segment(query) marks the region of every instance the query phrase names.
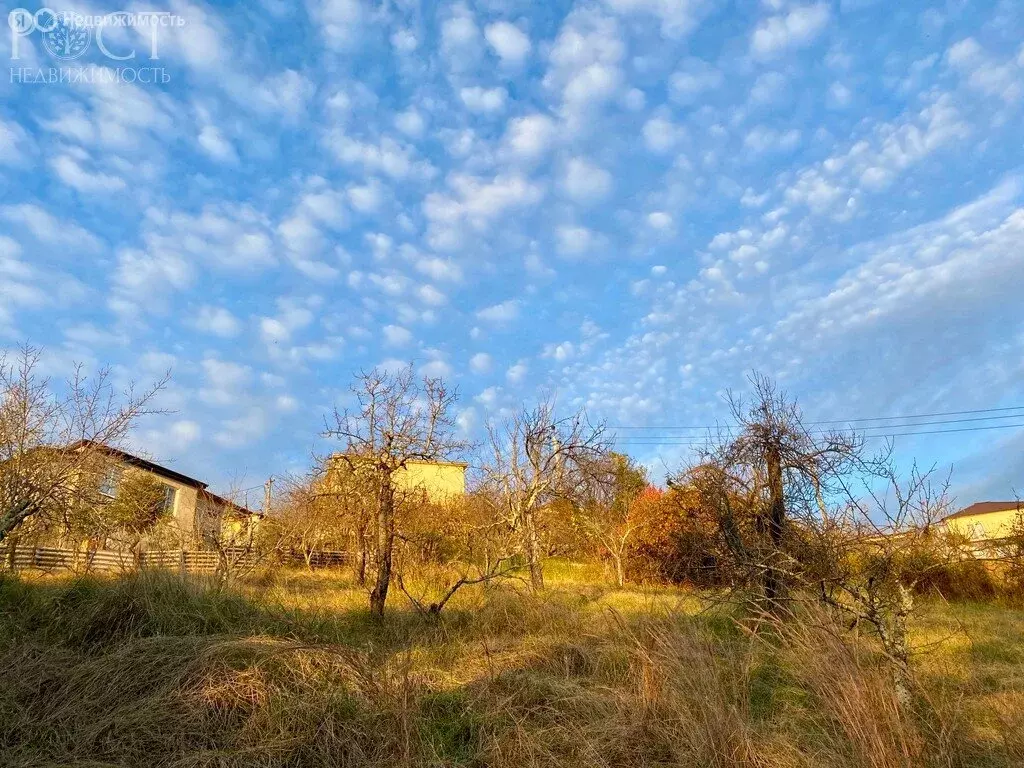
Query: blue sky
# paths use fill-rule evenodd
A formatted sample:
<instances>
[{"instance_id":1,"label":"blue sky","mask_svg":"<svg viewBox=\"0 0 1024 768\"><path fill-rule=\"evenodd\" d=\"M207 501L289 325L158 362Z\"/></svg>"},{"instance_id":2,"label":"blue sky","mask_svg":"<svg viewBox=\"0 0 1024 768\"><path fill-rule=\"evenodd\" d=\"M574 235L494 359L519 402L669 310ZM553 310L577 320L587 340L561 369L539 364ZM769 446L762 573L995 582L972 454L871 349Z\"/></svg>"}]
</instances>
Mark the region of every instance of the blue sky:
<instances>
[{"instance_id":1,"label":"blue sky","mask_svg":"<svg viewBox=\"0 0 1024 768\"><path fill-rule=\"evenodd\" d=\"M776 377L814 419L849 419L1024 405L1024 119L1024 20L1016 3L736 2L617 0L567 3L265 0L243 4L74 5L59 8L92 15L145 9L174 13L185 25L158 30L158 61L150 60L150 32L116 27L103 34L109 51L137 58L115 63L93 44L74 62L54 59L37 31L18 39L18 68L161 66L167 82L29 82L0 77L0 345L42 344L46 372L60 379L75 361L112 365L119 382L174 373L160 404L174 412L141 425L134 440L155 458L223 488L306 467L326 412L343 401L354 370L405 361L459 385L461 427L476 436L485 422L550 392L568 409L581 406L634 436L630 451L661 473L685 460L689 448L663 439L675 427L710 424L727 416L721 396L754 369ZM898 438L900 460L954 465L954 488L964 503L1024 487L1024 429ZM12 37L4 29L0 57L12 59Z\"/></svg>"}]
</instances>

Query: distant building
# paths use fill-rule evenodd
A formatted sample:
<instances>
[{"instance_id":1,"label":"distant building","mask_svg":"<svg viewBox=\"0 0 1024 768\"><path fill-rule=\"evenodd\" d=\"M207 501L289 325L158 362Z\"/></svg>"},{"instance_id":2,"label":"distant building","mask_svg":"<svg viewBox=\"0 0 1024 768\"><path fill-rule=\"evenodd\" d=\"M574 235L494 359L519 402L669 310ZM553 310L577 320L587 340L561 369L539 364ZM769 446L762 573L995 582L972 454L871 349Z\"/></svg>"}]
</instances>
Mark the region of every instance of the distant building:
<instances>
[{"instance_id":1,"label":"distant building","mask_svg":"<svg viewBox=\"0 0 1024 768\"><path fill-rule=\"evenodd\" d=\"M464 496L466 489L466 471L469 465L464 462L411 460L395 474L395 484L398 489L407 493L421 494L431 503L443 503ZM363 458L337 454L331 457L331 464L339 468L352 464L357 465Z\"/></svg>"},{"instance_id":2,"label":"distant building","mask_svg":"<svg viewBox=\"0 0 1024 768\"><path fill-rule=\"evenodd\" d=\"M1024 509L1024 504L1016 501L1008 501L998 502L989 501L975 503L942 519L940 523L947 531L960 534L972 541L990 541L1002 539L1011 535L1013 526L1018 516Z\"/></svg>"},{"instance_id":3,"label":"distant building","mask_svg":"<svg viewBox=\"0 0 1024 768\"><path fill-rule=\"evenodd\" d=\"M168 517L169 532L181 547L192 549L207 548L211 536L217 536L225 525L249 524L259 514L209 491L207 483L151 461L110 446L90 443L88 447L103 454L110 460L99 486L99 493L110 499L115 499L128 473L142 473L158 480L164 487L164 510ZM71 446L71 450L81 450L87 445L84 441Z\"/></svg>"}]
</instances>

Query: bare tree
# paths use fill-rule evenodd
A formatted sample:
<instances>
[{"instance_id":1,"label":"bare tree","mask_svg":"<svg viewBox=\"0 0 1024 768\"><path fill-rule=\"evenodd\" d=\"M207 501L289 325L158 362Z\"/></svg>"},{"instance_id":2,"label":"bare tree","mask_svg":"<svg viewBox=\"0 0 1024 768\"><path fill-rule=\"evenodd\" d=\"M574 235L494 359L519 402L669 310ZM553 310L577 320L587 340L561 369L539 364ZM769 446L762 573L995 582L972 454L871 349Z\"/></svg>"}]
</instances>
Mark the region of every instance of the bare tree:
<instances>
[{"instance_id":1,"label":"bare tree","mask_svg":"<svg viewBox=\"0 0 1024 768\"><path fill-rule=\"evenodd\" d=\"M490 457L484 469L485 481L502 501L510 524L521 534L523 550L530 573L531 586L536 590L543 589L543 569L538 516L542 515L545 506L559 499L578 500L583 493L587 476L586 469L607 452L604 424L592 425L583 409L566 418L555 417L555 404L552 398L542 403L532 410L524 410L499 425L489 425Z\"/></svg>"},{"instance_id":2,"label":"bare tree","mask_svg":"<svg viewBox=\"0 0 1024 768\"><path fill-rule=\"evenodd\" d=\"M612 561L615 573L616 585L621 588L625 582L624 560L630 544L644 522L640 516L637 502L647 486L646 472L626 455L611 452L587 468L587 481L584 486L583 493L576 506L576 516L578 524L603 547Z\"/></svg>"},{"instance_id":3,"label":"bare tree","mask_svg":"<svg viewBox=\"0 0 1024 768\"><path fill-rule=\"evenodd\" d=\"M690 484L698 490L703 504L716 512L725 543L747 582L756 576L768 605L777 608L783 596L786 579L794 564L785 544L786 533L792 519L828 519L829 498L836 480L860 462L863 443L855 434L830 430L811 431L804 426L799 407L765 377L754 373L750 380L755 394L749 406L730 393L729 404L737 426L719 433L693 469L673 482L679 486Z\"/></svg>"},{"instance_id":4,"label":"bare tree","mask_svg":"<svg viewBox=\"0 0 1024 768\"><path fill-rule=\"evenodd\" d=\"M278 529L282 547L302 557L307 567L311 569L318 553L330 548L356 554L355 567L360 584L364 583L367 558L366 535L369 519L368 497L355 474L343 463L324 472L318 471L307 477L281 478L284 491L280 502L265 524Z\"/></svg>"},{"instance_id":5,"label":"bare tree","mask_svg":"<svg viewBox=\"0 0 1024 768\"><path fill-rule=\"evenodd\" d=\"M392 577L397 515L401 499L397 476L412 461L435 461L452 460L469 448L467 443L456 438L452 410L458 394L436 378L415 379L411 365L393 373L376 369L358 374L352 389L357 404L355 408L334 412L333 424L328 424L325 435L343 441L345 445L344 453L337 458L353 470L368 477L372 488L372 507L373 585L370 595L371 614L382 617Z\"/></svg>"},{"instance_id":6,"label":"bare tree","mask_svg":"<svg viewBox=\"0 0 1024 768\"><path fill-rule=\"evenodd\" d=\"M948 479L941 483L933 482L934 470L922 472L915 465L903 481L887 452L863 464L855 482L843 478L841 493L845 498L829 518L818 521L812 532L815 538L814 557L806 579L816 578L821 601L852 620L851 627L865 625L874 631L887 658L892 662L897 692L903 701L909 700L912 684L908 623L916 608L914 596L917 585L936 570L954 565L961 559L961 551L936 523L949 512Z\"/></svg>"},{"instance_id":7,"label":"bare tree","mask_svg":"<svg viewBox=\"0 0 1024 768\"><path fill-rule=\"evenodd\" d=\"M483 490L477 489L468 494L440 505L424 505L408 520L402 535L402 564L398 571L398 586L420 614L436 618L452 598L464 587L507 578L520 578L516 572L522 568L516 561L517 534L510 526L501 503ZM416 576L417 585L412 585L403 577Z\"/></svg>"},{"instance_id":8,"label":"bare tree","mask_svg":"<svg viewBox=\"0 0 1024 768\"><path fill-rule=\"evenodd\" d=\"M272 521L270 513L274 507L271 494L272 482L266 483L262 511L248 507L245 491L239 490L240 480L235 480L224 496L204 490L200 492L197 504L197 521L201 520L198 531L205 549L216 554L215 575L220 586L253 572L263 565L274 560L281 550L285 537L284 529Z\"/></svg>"},{"instance_id":9,"label":"bare tree","mask_svg":"<svg viewBox=\"0 0 1024 768\"><path fill-rule=\"evenodd\" d=\"M119 395L113 390L108 369L101 370L90 380L79 366L63 390L52 387L48 379L37 374L40 358L39 349L25 346L14 360L0 357L0 541L13 534L28 520L34 517L65 520L78 507L99 503L98 489L109 466L104 446L116 446L127 438L131 428L140 417L156 412L147 406L167 381L167 376L141 394L130 389Z\"/></svg>"}]
</instances>

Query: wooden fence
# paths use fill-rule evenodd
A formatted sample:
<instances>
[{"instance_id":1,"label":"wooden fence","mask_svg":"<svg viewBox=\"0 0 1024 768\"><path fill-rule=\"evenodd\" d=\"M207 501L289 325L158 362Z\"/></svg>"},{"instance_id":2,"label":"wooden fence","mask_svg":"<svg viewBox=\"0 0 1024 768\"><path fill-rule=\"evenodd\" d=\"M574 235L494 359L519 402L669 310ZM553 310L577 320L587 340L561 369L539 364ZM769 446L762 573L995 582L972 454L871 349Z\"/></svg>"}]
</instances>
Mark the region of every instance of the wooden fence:
<instances>
[{"instance_id":1,"label":"wooden fence","mask_svg":"<svg viewBox=\"0 0 1024 768\"><path fill-rule=\"evenodd\" d=\"M23 546L2 553L2 564L17 570L36 569L50 572L65 570L79 572L95 571L124 573L147 568L157 568L197 574L214 574L218 566L218 553L214 551L176 550L155 550L140 552L109 550L85 551L42 546L36 547ZM314 568L339 567L351 561L348 553L336 551L318 551L311 554L310 563ZM259 555L239 549L225 551L226 559L233 567L243 569L255 564ZM276 557L268 559L268 564L305 565L306 561L302 554L282 553Z\"/></svg>"}]
</instances>

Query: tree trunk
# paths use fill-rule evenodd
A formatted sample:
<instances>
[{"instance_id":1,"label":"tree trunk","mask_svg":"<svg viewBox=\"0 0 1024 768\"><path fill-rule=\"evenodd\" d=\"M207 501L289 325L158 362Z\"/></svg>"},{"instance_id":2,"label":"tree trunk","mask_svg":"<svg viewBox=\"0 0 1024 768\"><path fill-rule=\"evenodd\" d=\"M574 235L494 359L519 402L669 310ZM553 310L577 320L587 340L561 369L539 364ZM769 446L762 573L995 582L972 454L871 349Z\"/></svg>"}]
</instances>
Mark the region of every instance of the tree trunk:
<instances>
[{"instance_id":1,"label":"tree trunk","mask_svg":"<svg viewBox=\"0 0 1024 768\"><path fill-rule=\"evenodd\" d=\"M782 589L782 576L778 563L781 554L785 516L785 503L781 459L781 455L777 446L771 445L766 452L766 457L769 492L769 503L767 528L770 544L764 575L764 593L770 609L777 608Z\"/></svg>"},{"instance_id":2,"label":"tree trunk","mask_svg":"<svg viewBox=\"0 0 1024 768\"><path fill-rule=\"evenodd\" d=\"M359 586L362 587L366 585L366 580L368 564L368 554L366 530L366 525L357 528L357 536L358 558L356 565L356 579Z\"/></svg>"},{"instance_id":3,"label":"tree trunk","mask_svg":"<svg viewBox=\"0 0 1024 768\"><path fill-rule=\"evenodd\" d=\"M902 704L906 705L910 703L913 689L913 677L910 666L910 648L908 640L908 618L913 608L913 596L911 588L897 583L895 601L886 609L874 611L875 622L883 648L894 664L894 680L897 697Z\"/></svg>"},{"instance_id":4,"label":"tree trunk","mask_svg":"<svg viewBox=\"0 0 1024 768\"><path fill-rule=\"evenodd\" d=\"M9 535L28 517L32 514L33 510L32 503L27 500L15 504L12 508L5 511L0 518L0 541L2 541Z\"/></svg>"},{"instance_id":5,"label":"tree trunk","mask_svg":"<svg viewBox=\"0 0 1024 768\"><path fill-rule=\"evenodd\" d=\"M394 513L394 490L391 484L391 479L389 474L383 479L379 495L377 518L376 542L377 546L375 583L370 595L370 611L375 617L383 618L391 577L395 526Z\"/></svg>"},{"instance_id":6,"label":"tree trunk","mask_svg":"<svg viewBox=\"0 0 1024 768\"><path fill-rule=\"evenodd\" d=\"M20 538L20 534L14 533L8 537L8 548L7 555L8 567L11 571L15 571L16 561L16 554L18 545Z\"/></svg>"},{"instance_id":7,"label":"tree trunk","mask_svg":"<svg viewBox=\"0 0 1024 768\"><path fill-rule=\"evenodd\" d=\"M544 586L539 537L533 510L523 510L522 515L524 542L524 548L530 575L531 586L534 591L542 590Z\"/></svg>"},{"instance_id":8,"label":"tree trunk","mask_svg":"<svg viewBox=\"0 0 1024 768\"><path fill-rule=\"evenodd\" d=\"M623 562L621 555L611 551L611 557L612 557L615 569L616 581L617 588L623 588L625 581Z\"/></svg>"}]
</instances>

